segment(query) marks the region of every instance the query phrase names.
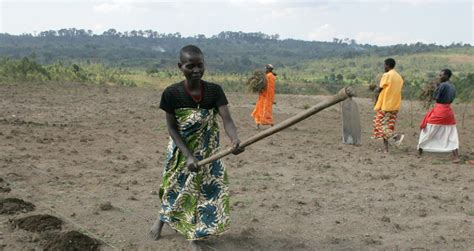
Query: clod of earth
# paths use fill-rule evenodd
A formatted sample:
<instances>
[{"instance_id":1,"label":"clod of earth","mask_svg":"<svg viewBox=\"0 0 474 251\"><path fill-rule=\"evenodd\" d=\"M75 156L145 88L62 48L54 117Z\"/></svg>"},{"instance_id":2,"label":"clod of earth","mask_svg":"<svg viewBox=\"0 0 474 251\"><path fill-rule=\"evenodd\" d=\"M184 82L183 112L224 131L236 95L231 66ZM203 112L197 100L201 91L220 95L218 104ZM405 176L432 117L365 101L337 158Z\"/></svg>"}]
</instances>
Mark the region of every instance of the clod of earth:
<instances>
[{"instance_id":1,"label":"clod of earth","mask_svg":"<svg viewBox=\"0 0 474 251\"><path fill-rule=\"evenodd\" d=\"M10 187L9 187L8 183L5 182L3 178L0 177L0 193L7 193L11 191Z\"/></svg>"},{"instance_id":2,"label":"clod of earth","mask_svg":"<svg viewBox=\"0 0 474 251\"><path fill-rule=\"evenodd\" d=\"M0 214L14 214L18 212L26 212L33 211L35 207L32 203L23 201L22 199L14 198L6 198L0 200Z\"/></svg>"},{"instance_id":3,"label":"clod of earth","mask_svg":"<svg viewBox=\"0 0 474 251\"><path fill-rule=\"evenodd\" d=\"M33 215L11 221L12 225L21 229L33 232L41 232L51 230L61 230L63 222L62 220L56 217L49 215Z\"/></svg>"},{"instance_id":4,"label":"clod of earth","mask_svg":"<svg viewBox=\"0 0 474 251\"><path fill-rule=\"evenodd\" d=\"M106 202L99 205L100 210L105 211L111 210L113 207L111 203L110 202Z\"/></svg>"},{"instance_id":5,"label":"clod of earth","mask_svg":"<svg viewBox=\"0 0 474 251\"><path fill-rule=\"evenodd\" d=\"M11 191L11 189L9 187L5 186L0 186L0 192L3 193L7 193Z\"/></svg>"}]
</instances>

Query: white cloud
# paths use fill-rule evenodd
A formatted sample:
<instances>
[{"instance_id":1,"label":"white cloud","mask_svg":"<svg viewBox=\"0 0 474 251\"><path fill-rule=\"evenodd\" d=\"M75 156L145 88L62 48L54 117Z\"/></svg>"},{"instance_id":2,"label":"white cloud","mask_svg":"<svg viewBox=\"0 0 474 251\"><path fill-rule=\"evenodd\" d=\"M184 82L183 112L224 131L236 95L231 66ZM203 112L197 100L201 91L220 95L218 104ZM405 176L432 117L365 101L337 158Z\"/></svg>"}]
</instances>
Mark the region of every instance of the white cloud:
<instances>
[{"instance_id":1,"label":"white cloud","mask_svg":"<svg viewBox=\"0 0 474 251\"><path fill-rule=\"evenodd\" d=\"M280 9L272 9L270 13L267 18L271 19L278 18L285 18L300 14L293 8L282 8Z\"/></svg>"},{"instance_id":2,"label":"white cloud","mask_svg":"<svg viewBox=\"0 0 474 251\"><path fill-rule=\"evenodd\" d=\"M464 0L398 0L394 3L399 2L397 3L409 4L413 6L420 6L433 4L437 4L444 3L444 4L449 3L460 3L467 2Z\"/></svg>"},{"instance_id":3,"label":"white cloud","mask_svg":"<svg viewBox=\"0 0 474 251\"><path fill-rule=\"evenodd\" d=\"M101 3L93 6L93 10L96 12L103 13L122 12L128 12L132 11L133 5L132 7L132 3L126 1L122 1L116 0L116 1Z\"/></svg>"},{"instance_id":4,"label":"white cloud","mask_svg":"<svg viewBox=\"0 0 474 251\"><path fill-rule=\"evenodd\" d=\"M96 12L104 13L108 13L122 11L131 11L131 7L127 4L121 3L100 3L102 4L95 5L93 6L93 10Z\"/></svg>"},{"instance_id":5,"label":"white cloud","mask_svg":"<svg viewBox=\"0 0 474 251\"><path fill-rule=\"evenodd\" d=\"M391 4L383 4L385 5L380 5L379 10L382 12L389 12L391 8Z\"/></svg>"},{"instance_id":6,"label":"white cloud","mask_svg":"<svg viewBox=\"0 0 474 251\"><path fill-rule=\"evenodd\" d=\"M101 13L105 13L124 12L129 13L137 11L148 11L148 9L146 8L140 7L147 1L139 1L139 2L131 0L122 0L102 1L94 0L93 3L97 2L97 4L93 5L93 11L96 12Z\"/></svg>"},{"instance_id":7,"label":"white cloud","mask_svg":"<svg viewBox=\"0 0 474 251\"><path fill-rule=\"evenodd\" d=\"M346 3L344 4L353 3L357 4L360 3L370 3L379 4L383 3L398 4L409 4L414 6L418 6L427 4L442 3L465 3L469 1L467 0L333 0L330 2L337 3Z\"/></svg>"},{"instance_id":8,"label":"white cloud","mask_svg":"<svg viewBox=\"0 0 474 251\"><path fill-rule=\"evenodd\" d=\"M262 13L262 15L256 15L256 19L259 24L260 22L267 23L278 23L282 21L283 20L288 20L294 18L302 17L303 13L299 10L295 8L289 7L283 8L274 8L270 10L265 10L267 9L260 7L261 8L255 7L250 7L249 10L251 10L255 13Z\"/></svg>"},{"instance_id":9,"label":"white cloud","mask_svg":"<svg viewBox=\"0 0 474 251\"><path fill-rule=\"evenodd\" d=\"M0 0L0 14L2 17L0 17L0 33L3 33L4 31L3 26L3 15L5 14L1 13L4 11L3 5L2 7L3 3L2 0Z\"/></svg>"},{"instance_id":10,"label":"white cloud","mask_svg":"<svg viewBox=\"0 0 474 251\"><path fill-rule=\"evenodd\" d=\"M240 5L249 4L255 4L266 5L275 3L279 2L276 0L229 0L225 1L221 1L224 2L228 2L234 4ZM211 1L206 1L209 2Z\"/></svg>"},{"instance_id":11,"label":"white cloud","mask_svg":"<svg viewBox=\"0 0 474 251\"><path fill-rule=\"evenodd\" d=\"M308 35L308 39L310 40L319 41L332 41L334 37L338 37L338 35L336 29L329 24L324 24L312 32L311 31Z\"/></svg>"}]
</instances>

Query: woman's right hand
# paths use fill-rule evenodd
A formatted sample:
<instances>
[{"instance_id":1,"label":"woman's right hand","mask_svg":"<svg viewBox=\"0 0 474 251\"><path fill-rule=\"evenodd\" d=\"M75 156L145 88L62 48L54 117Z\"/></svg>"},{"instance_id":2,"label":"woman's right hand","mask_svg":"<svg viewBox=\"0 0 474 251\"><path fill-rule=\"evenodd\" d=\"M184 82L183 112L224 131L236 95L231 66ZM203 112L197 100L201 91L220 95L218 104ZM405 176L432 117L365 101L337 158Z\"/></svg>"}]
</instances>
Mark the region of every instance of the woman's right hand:
<instances>
[{"instance_id":1,"label":"woman's right hand","mask_svg":"<svg viewBox=\"0 0 474 251\"><path fill-rule=\"evenodd\" d=\"M193 172L197 172L199 169L198 164L197 166L198 161L194 156L190 156L187 158L186 165L189 171Z\"/></svg>"}]
</instances>

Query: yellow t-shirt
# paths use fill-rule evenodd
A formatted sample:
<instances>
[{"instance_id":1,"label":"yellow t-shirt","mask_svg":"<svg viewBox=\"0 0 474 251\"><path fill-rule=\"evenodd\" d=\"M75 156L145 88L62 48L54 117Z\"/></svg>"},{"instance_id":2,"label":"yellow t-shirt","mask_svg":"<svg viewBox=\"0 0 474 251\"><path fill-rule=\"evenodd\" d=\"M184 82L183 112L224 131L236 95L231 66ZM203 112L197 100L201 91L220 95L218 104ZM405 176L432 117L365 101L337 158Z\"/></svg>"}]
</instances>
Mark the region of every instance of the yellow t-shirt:
<instances>
[{"instance_id":1,"label":"yellow t-shirt","mask_svg":"<svg viewBox=\"0 0 474 251\"><path fill-rule=\"evenodd\" d=\"M404 81L399 73L398 73L393 69L383 74L380 83L380 87L382 90L379 96L376 104L373 110L393 111L397 111L400 109L401 101L401 94Z\"/></svg>"}]
</instances>

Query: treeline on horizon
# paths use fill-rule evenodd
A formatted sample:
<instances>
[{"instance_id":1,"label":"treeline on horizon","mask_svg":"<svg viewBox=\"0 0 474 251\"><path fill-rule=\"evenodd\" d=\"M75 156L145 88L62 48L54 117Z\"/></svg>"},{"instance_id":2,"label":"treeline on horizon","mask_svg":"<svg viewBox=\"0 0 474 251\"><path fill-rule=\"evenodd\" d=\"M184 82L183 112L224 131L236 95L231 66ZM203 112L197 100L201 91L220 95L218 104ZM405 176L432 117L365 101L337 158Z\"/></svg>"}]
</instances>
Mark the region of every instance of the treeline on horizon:
<instances>
[{"instance_id":1,"label":"treeline on horizon","mask_svg":"<svg viewBox=\"0 0 474 251\"><path fill-rule=\"evenodd\" d=\"M154 70L175 68L179 49L188 44L195 44L202 48L205 54L208 68L216 72L229 73L248 73L270 62L279 68L298 69L302 63L309 61L328 58L336 58L347 59L359 56L380 56L399 55L438 51L453 48L472 48L470 44L454 43L448 46L419 43L388 46L378 46L366 44L359 44L353 39L346 38L342 39L334 38L332 42L307 41L291 39L280 39L278 34L269 35L261 32L254 32L250 33L225 31L210 37L201 34L189 37L184 37L179 33L161 33L151 30L136 30L120 32L112 28L100 34L95 34L90 30L69 28L65 29L44 31L34 34L24 34L20 35L0 34L0 57L6 57L16 59L33 56L42 64L81 62L94 63L102 63L108 66Z\"/></svg>"}]
</instances>

